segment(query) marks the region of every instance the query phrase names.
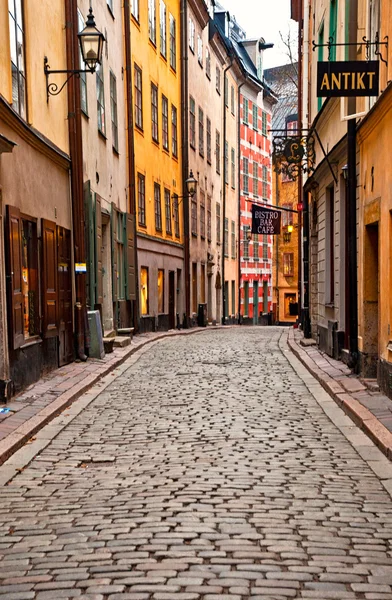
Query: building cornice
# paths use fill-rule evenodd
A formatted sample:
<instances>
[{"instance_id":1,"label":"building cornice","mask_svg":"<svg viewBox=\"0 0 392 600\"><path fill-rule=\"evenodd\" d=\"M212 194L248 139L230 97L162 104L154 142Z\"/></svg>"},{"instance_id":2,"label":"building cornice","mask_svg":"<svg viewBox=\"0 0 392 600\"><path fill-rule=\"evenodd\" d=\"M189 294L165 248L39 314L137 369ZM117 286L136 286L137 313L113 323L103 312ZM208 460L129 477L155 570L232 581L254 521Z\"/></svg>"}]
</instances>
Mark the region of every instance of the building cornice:
<instances>
[{"instance_id":1,"label":"building cornice","mask_svg":"<svg viewBox=\"0 0 392 600\"><path fill-rule=\"evenodd\" d=\"M65 170L69 170L70 166L70 157L54 144L39 132L23 120L12 108L4 98L0 94L0 120L4 122L28 144L33 148L43 154L50 160Z\"/></svg>"},{"instance_id":2,"label":"building cornice","mask_svg":"<svg viewBox=\"0 0 392 600\"><path fill-rule=\"evenodd\" d=\"M359 143L363 143L372 132L383 119L392 109L392 81L387 87L367 114L358 124L357 129L357 135Z\"/></svg>"},{"instance_id":3,"label":"building cornice","mask_svg":"<svg viewBox=\"0 0 392 600\"><path fill-rule=\"evenodd\" d=\"M207 25L209 21L210 17L209 15L207 6L204 0L187 0L190 8L194 14L200 26L204 29Z\"/></svg>"}]
</instances>

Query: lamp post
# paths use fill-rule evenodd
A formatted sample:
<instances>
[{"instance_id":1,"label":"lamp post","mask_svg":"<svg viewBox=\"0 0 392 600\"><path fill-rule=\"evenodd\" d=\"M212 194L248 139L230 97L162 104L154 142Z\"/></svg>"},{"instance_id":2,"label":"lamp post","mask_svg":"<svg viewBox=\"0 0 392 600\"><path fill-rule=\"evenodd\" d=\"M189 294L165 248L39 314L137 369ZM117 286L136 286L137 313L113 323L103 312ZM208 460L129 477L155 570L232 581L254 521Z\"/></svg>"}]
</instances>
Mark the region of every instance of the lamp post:
<instances>
[{"instance_id":1,"label":"lamp post","mask_svg":"<svg viewBox=\"0 0 392 600\"><path fill-rule=\"evenodd\" d=\"M90 8L85 27L82 31L77 34L82 59L87 68L83 69L55 70L51 70L46 55L44 58L44 69L46 80L47 102L49 102L49 95L58 95L73 76L83 73L95 73L98 64L102 63L103 44L105 40L104 35L97 29L91 7ZM68 74L69 76L60 88L56 83L49 83L49 76L52 74Z\"/></svg>"}]
</instances>

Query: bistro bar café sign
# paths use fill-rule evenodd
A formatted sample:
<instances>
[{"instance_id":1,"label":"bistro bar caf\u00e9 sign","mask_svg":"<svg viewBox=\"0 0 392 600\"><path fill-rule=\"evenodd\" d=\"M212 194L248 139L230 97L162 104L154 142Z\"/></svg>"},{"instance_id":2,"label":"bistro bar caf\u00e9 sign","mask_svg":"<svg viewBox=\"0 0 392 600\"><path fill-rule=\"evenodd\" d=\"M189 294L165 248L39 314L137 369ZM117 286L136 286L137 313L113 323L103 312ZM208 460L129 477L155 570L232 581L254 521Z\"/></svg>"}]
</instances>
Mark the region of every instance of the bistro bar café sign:
<instances>
[{"instance_id":1,"label":"bistro bar caf\u00e9 sign","mask_svg":"<svg viewBox=\"0 0 392 600\"><path fill-rule=\"evenodd\" d=\"M252 234L273 235L280 234L281 224L281 210L272 210L252 204Z\"/></svg>"},{"instance_id":2,"label":"bistro bar caf\u00e9 sign","mask_svg":"<svg viewBox=\"0 0 392 600\"><path fill-rule=\"evenodd\" d=\"M348 61L340 62L331 61L327 62L318 62L317 79L317 97L350 97L377 96L379 93L379 61Z\"/></svg>"}]
</instances>

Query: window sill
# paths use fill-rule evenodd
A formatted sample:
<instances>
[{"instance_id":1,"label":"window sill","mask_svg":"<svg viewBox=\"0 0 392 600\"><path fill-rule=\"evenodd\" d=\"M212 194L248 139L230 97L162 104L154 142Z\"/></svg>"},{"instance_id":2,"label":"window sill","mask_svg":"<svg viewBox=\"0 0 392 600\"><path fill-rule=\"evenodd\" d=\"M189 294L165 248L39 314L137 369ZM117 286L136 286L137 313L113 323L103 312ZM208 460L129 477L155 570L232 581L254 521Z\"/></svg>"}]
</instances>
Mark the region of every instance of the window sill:
<instances>
[{"instance_id":1,"label":"window sill","mask_svg":"<svg viewBox=\"0 0 392 600\"><path fill-rule=\"evenodd\" d=\"M30 338L29 337L22 346L19 347L19 350L23 350L35 345L42 344L43 342L42 338L39 336L34 336Z\"/></svg>"},{"instance_id":2,"label":"window sill","mask_svg":"<svg viewBox=\"0 0 392 600\"><path fill-rule=\"evenodd\" d=\"M90 118L89 117L88 113L82 109L81 108L81 113L88 122Z\"/></svg>"},{"instance_id":3,"label":"window sill","mask_svg":"<svg viewBox=\"0 0 392 600\"><path fill-rule=\"evenodd\" d=\"M139 132L140 134L144 136L144 129L136 124L135 125L135 130Z\"/></svg>"},{"instance_id":4,"label":"window sill","mask_svg":"<svg viewBox=\"0 0 392 600\"><path fill-rule=\"evenodd\" d=\"M192 237L197 238L198 236L198 234L193 232L192 231L192 235L191 233Z\"/></svg>"},{"instance_id":5,"label":"window sill","mask_svg":"<svg viewBox=\"0 0 392 600\"><path fill-rule=\"evenodd\" d=\"M167 155L170 156L169 148L162 147L163 152Z\"/></svg>"},{"instance_id":6,"label":"window sill","mask_svg":"<svg viewBox=\"0 0 392 600\"><path fill-rule=\"evenodd\" d=\"M149 40L149 44L153 50L157 51L156 42L154 42L150 37Z\"/></svg>"},{"instance_id":7,"label":"window sill","mask_svg":"<svg viewBox=\"0 0 392 600\"><path fill-rule=\"evenodd\" d=\"M331 309L335 308L335 306L333 302L327 302L329 303L325 303L325 307L328 308L333 308Z\"/></svg>"},{"instance_id":8,"label":"window sill","mask_svg":"<svg viewBox=\"0 0 392 600\"><path fill-rule=\"evenodd\" d=\"M190 143L190 148L194 151L196 151L196 147Z\"/></svg>"},{"instance_id":9,"label":"window sill","mask_svg":"<svg viewBox=\"0 0 392 600\"><path fill-rule=\"evenodd\" d=\"M202 61L198 60L199 67L202 69L203 69L203 65Z\"/></svg>"},{"instance_id":10,"label":"window sill","mask_svg":"<svg viewBox=\"0 0 392 600\"><path fill-rule=\"evenodd\" d=\"M201 153L199 150L199 155L204 161L204 153Z\"/></svg>"},{"instance_id":11,"label":"window sill","mask_svg":"<svg viewBox=\"0 0 392 600\"><path fill-rule=\"evenodd\" d=\"M115 154L118 158L120 155L120 154L117 148L113 146L112 147L113 154Z\"/></svg>"},{"instance_id":12,"label":"window sill","mask_svg":"<svg viewBox=\"0 0 392 600\"><path fill-rule=\"evenodd\" d=\"M167 65L167 56L166 56L160 52L160 57Z\"/></svg>"},{"instance_id":13,"label":"window sill","mask_svg":"<svg viewBox=\"0 0 392 600\"><path fill-rule=\"evenodd\" d=\"M132 21L139 29L140 31L140 25L139 16L136 16L131 13L131 17Z\"/></svg>"},{"instance_id":14,"label":"window sill","mask_svg":"<svg viewBox=\"0 0 392 600\"><path fill-rule=\"evenodd\" d=\"M171 71L173 75L177 76L177 72L176 68L174 68L171 64L170 67L170 71Z\"/></svg>"},{"instance_id":15,"label":"window sill","mask_svg":"<svg viewBox=\"0 0 392 600\"><path fill-rule=\"evenodd\" d=\"M100 138L106 143L107 142L107 138L105 134L100 130L98 128L98 133Z\"/></svg>"},{"instance_id":16,"label":"window sill","mask_svg":"<svg viewBox=\"0 0 392 600\"><path fill-rule=\"evenodd\" d=\"M147 229L147 227L146 223L140 223L139 221L138 226L144 228L142 229Z\"/></svg>"},{"instance_id":17,"label":"window sill","mask_svg":"<svg viewBox=\"0 0 392 600\"><path fill-rule=\"evenodd\" d=\"M152 139L152 143L158 148L160 147L159 142L160 141L153 138Z\"/></svg>"},{"instance_id":18,"label":"window sill","mask_svg":"<svg viewBox=\"0 0 392 600\"><path fill-rule=\"evenodd\" d=\"M107 2L107 7L110 14L113 19L114 21L115 19L115 17L112 9Z\"/></svg>"}]
</instances>

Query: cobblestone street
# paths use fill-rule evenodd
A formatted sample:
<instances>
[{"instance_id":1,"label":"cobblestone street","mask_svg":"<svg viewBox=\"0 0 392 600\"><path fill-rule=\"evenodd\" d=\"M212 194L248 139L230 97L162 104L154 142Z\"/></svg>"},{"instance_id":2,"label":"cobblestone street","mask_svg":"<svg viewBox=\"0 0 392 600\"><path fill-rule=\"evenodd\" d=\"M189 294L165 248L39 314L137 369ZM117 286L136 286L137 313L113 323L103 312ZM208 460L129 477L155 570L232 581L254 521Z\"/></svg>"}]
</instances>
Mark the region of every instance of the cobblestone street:
<instances>
[{"instance_id":1,"label":"cobblestone street","mask_svg":"<svg viewBox=\"0 0 392 600\"><path fill-rule=\"evenodd\" d=\"M2 489L0 523L0 598L14 600L74 598L96 600L269 600L293 598L392 600L392 500L384 484L391 480L391 464L341 410L287 348L287 329L268 327L236 327L171 338L149 345L79 400L79 412L68 419L69 408L45 429L53 439ZM18 452L29 452L28 445Z\"/></svg>"}]
</instances>

